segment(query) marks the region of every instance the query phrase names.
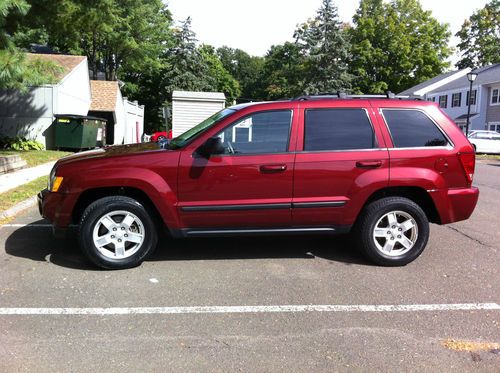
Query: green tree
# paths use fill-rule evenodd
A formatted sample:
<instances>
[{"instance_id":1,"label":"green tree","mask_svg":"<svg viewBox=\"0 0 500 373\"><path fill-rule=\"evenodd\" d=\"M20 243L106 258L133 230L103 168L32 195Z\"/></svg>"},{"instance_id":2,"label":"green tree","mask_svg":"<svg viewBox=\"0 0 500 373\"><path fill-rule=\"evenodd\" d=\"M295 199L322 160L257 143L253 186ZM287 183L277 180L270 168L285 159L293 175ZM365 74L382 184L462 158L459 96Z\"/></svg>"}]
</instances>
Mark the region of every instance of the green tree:
<instances>
[{"instance_id":1,"label":"green tree","mask_svg":"<svg viewBox=\"0 0 500 373\"><path fill-rule=\"evenodd\" d=\"M171 14L161 0L102 0L98 1L78 0L27 0L31 5L31 9L25 18L20 20L13 19L9 27L17 29L13 36L26 47L33 43L46 43L54 49L65 53L86 55L93 78L97 78L98 72L104 72L106 80L116 80L122 67L128 65L132 67L143 67L147 64L157 64L157 58L170 34Z\"/></svg>"},{"instance_id":2,"label":"green tree","mask_svg":"<svg viewBox=\"0 0 500 373\"><path fill-rule=\"evenodd\" d=\"M240 49L235 49L225 46L217 49L217 53L224 67L239 83L241 90L240 101L250 101L259 100L265 98L265 94L262 85L262 76L264 65L264 58L260 57L252 56Z\"/></svg>"},{"instance_id":3,"label":"green tree","mask_svg":"<svg viewBox=\"0 0 500 373\"><path fill-rule=\"evenodd\" d=\"M461 58L457 64L458 68L472 67L477 67L500 62L500 0L492 0L483 8L478 10L468 19L463 24L460 31L455 35L461 39L458 48L461 54Z\"/></svg>"},{"instance_id":4,"label":"green tree","mask_svg":"<svg viewBox=\"0 0 500 373\"><path fill-rule=\"evenodd\" d=\"M449 65L447 58L451 55L451 50L448 46L450 34L447 24L440 24L436 19L432 17L431 12L423 10L419 0L394 0L389 3L379 0L361 0L360 5L353 18L354 26L349 31L351 37L353 58L350 66L350 71L356 78L355 82L356 90L365 93L380 93L388 90L399 92L442 73Z\"/></svg>"},{"instance_id":5,"label":"green tree","mask_svg":"<svg viewBox=\"0 0 500 373\"><path fill-rule=\"evenodd\" d=\"M217 85L217 79L211 75L211 67L196 44L196 36L191 27L191 21L189 17L180 26L171 29L171 37L163 46L163 50L158 57L158 66L146 66L146 68L139 68L127 69L123 77L125 82L124 91L130 98L136 99L145 104L146 131L165 129L165 121L162 114L163 108L169 105L174 90L202 91L213 91Z\"/></svg>"},{"instance_id":6,"label":"green tree","mask_svg":"<svg viewBox=\"0 0 500 373\"><path fill-rule=\"evenodd\" d=\"M6 29L6 25L8 16L23 16L29 11L29 4L24 0L0 0L0 89L17 89L25 92L28 88L27 87L55 82L57 75L63 70L58 65L35 58L27 59L25 54L19 51Z\"/></svg>"},{"instance_id":7,"label":"green tree","mask_svg":"<svg viewBox=\"0 0 500 373\"><path fill-rule=\"evenodd\" d=\"M301 47L295 43L287 42L282 45L272 46L265 57L264 67L262 75L262 79L264 86L265 98L270 100L289 97L293 97L301 95L303 91L304 79L306 72L306 59L302 53Z\"/></svg>"},{"instance_id":8,"label":"green tree","mask_svg":"<svg viewBox=\"0 0 500 373\"><path fill-rule=\"evenodd\" d=\"M227 103L230 105L240 96L241 92L240 86L238 82L224 67L214 48L209 45L202 45L199 49L204 62L208 67L208 73L211 78L213 78L212 89L214 91L222 92L225 94Z\"/></svg>"},{"instance_id":9,"label":"green tree","mask_svg":"<svg viewBox=\"0 0 500 373\"><path fill-rule=\"evenodd\" d=\"M166 67L164 70L164 77L169 96L175 90L202 91L210 91L213 85L213 79L209 75L209 69L196 45L197 40L195 34L191 28L191 20L189 16L181 25L181 27L174 29L174 46L166 51L165 57L166 63Z\"/></svg>"},{"instance_id":10,"label":"green tree","mask_svg":"<svg viewBox=\"0 0 500 373\"><path fill-rule=\"evenodd\" d=\"M294 35L297 43L301 46L302 52L306 58L306 70L305 83L303 89L305 93L311 94L325 92L330 92L340 90L349 90L351 86L351 77L348 71L348 64L350 57L350 44L348 39L348 35L339 19L337 9L331 0L323 0L322 5L318 10L316 16L300 26L296 31Z\"/></svg>"},{"instance_id":11,"label":"green tree","mask_svg":"<svg viewBox=\"0 0 500 373\"><path fill-rule=\"evenodd\" d=\"M7 18L10 14L11 16L18 15L24 16L28 11L30 7L26 0L0 0L0 49L8 49L14 47L6 27Z\"/></svg>"}]
</instances>

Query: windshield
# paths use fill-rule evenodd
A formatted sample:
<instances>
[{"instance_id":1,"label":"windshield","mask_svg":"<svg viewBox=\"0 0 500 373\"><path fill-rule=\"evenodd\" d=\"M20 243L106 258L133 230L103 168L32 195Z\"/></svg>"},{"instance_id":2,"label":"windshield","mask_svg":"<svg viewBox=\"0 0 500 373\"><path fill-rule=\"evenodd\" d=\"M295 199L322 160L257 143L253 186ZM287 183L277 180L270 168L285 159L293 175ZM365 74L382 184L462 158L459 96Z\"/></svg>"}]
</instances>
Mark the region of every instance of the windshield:
<instances>
[{"instance_id":1,"label":"windshield","mask_svg":"<svg viewBox=\"0 0 500 373\"><path fill-rule=\"evenodd\" d=\"M200 134L207 130L211 127L218 122L236 111L235 109L226 108L216 113L210 117L206 119L194 127L175 138L169 143L168 147L172 149L177 149L182 147L186 144L191 140L195 138Z\"/></svg>"}]
</instances>

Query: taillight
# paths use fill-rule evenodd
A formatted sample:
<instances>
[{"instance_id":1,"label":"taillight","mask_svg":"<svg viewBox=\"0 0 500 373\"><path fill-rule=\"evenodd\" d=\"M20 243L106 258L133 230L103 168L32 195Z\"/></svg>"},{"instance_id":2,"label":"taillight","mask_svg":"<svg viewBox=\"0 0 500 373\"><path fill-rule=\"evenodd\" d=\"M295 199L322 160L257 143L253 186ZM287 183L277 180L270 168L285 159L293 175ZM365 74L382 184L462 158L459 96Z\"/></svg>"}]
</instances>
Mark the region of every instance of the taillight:
<instances>
[{"instance_id":1,"label":"taillight","mask_svg":"<svg viewBox=\"0 0 500 373\"><path fill-rule=\"evenodd\" d=\"M469 184L472 184L474 172L475 170L475 154L473 153L461 153L458 155L459 159L464 171L467 180Z\"/></svg>"}]
</instances>

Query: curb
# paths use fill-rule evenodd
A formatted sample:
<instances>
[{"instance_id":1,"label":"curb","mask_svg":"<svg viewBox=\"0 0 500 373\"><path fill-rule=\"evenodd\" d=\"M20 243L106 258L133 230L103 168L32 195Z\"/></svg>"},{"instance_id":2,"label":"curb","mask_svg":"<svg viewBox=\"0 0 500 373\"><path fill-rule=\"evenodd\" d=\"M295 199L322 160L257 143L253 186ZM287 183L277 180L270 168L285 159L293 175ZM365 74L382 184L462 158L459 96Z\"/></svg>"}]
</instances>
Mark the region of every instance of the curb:
<instances>
[{"instance_id":1,"label":"curb","mask_svg":"<svg viewBox=\"0 0 500 373\"><path fill-rule=\"evenodd\" d=\"M34 196L29 198L21 202L20 202L8 209L0 212L0 220L12 218L22 211L27 209L37 204L37 197L36 195Z\"/></svg>"}]
</instances>

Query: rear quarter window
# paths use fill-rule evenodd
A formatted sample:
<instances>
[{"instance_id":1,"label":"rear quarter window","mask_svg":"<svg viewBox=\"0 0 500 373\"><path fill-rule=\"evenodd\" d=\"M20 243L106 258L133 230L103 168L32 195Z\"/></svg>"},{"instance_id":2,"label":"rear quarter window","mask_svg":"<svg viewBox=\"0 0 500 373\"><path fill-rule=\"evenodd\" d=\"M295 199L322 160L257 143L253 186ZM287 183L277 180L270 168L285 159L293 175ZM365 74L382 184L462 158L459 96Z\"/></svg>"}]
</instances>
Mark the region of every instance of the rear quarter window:
<instances>
[{"instance_id":1,"label":"rear quarter window","mask_svg":"<svg viewBox=\"0 0 500 373\"><path fill-rule=\"evenodd\" d=\"M420 147L424 147L445 146L449 144L448 140L432 120L426 114L421 111L408 109L403 110L395 109L383 109L382 112L386 123L388 127L395 147L397 148Z\"/></svg>"}]
</instances>

